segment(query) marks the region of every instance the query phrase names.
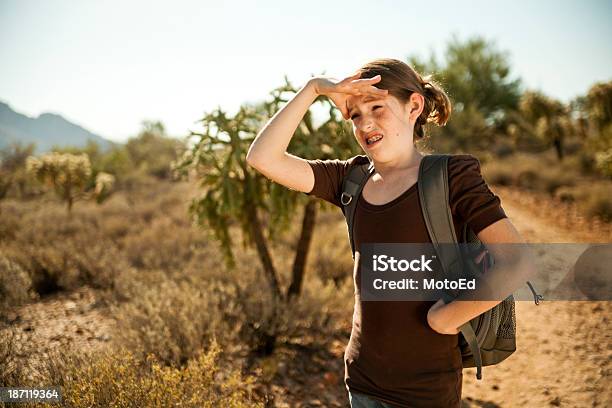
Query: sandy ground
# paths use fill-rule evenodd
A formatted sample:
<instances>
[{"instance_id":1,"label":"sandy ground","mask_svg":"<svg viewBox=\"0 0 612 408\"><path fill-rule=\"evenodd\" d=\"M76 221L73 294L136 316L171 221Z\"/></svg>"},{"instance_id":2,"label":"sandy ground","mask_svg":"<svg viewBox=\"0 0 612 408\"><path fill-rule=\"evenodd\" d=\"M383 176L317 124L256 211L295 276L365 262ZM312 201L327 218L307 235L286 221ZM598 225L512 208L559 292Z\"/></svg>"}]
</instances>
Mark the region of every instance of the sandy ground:
<instances>
[{"instance_id":1,"label":"sandy ground","mask_svg":"<svg viewBox=\"0 0 612 408\"><path fill-rule=\"evenodd\" d=\"M501 364L483 369L483 381L476 380L474 369L464 369L464 384L463 393L465 406L508 407L522 406L605 407L612 406L612 333L609 328L612 315L612 303L607 301L545 301L537 306L532 302L517 302L517 352ZM572 208L533 195L525 196L511 190L498 188L494 190L500 196L506 213L527 242L535 243L586 242L611 242L609 226L593 225L577 214Z\"/></svg>"},{"instance_id":2,"label":"sandy ground","mask_svg":"<svg viewBox=\"0 0 612 408\"><path fill-rule=\"evenodd\" d=\"M102 306L97 299L95 291L87 287L83 287L71 293L57 293L50 295L39 302L28 304L8 313L7 319L0 327L0 336L13 336L13 345L14 349L11 354L12 365L18 364L27 366L28 372L35 373L39 367L45 364L45 355L50 352L57 351L65 351L69 348L78 350L85 349L90 350L106 347L110 342L115 321L108 316L106 308ZM37 378L30 375L30 379L36 382Z\"/></svg>"}]
</instances>

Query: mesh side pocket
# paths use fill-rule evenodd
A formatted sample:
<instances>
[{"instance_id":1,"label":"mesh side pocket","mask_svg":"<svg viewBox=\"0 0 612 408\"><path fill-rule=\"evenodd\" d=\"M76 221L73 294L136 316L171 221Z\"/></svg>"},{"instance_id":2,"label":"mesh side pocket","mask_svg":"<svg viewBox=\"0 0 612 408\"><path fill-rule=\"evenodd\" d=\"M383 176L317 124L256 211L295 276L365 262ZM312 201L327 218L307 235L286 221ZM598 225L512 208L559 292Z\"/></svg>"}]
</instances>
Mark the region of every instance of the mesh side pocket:
<instances>
[{"instance_id":1,"label":"mesh side pocket","mask_svg":"<svg viewBox=\"0 0 612 408\"><path fill-rule=\"evenodd\" d=\"M514 339L516 331L516 327L515 306L514 300L511 295L499 304L499 311L501 315L501 323L497 335L498 338L505 339Z\"/></svg>"}]
</instances>

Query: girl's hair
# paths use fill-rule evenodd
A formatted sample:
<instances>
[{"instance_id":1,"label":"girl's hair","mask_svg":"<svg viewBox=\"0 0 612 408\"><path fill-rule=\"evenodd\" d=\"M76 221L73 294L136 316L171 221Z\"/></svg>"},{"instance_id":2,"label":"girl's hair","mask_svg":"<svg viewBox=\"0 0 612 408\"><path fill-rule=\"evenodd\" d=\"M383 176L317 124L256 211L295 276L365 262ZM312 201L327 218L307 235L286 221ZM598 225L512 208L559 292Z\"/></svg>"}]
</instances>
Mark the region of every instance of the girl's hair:
<instances>
[{"instance_id":1,"label":"girl's hair","mask_svg":"<svg viewBox=\"0 0 612 408\"><path fill-rule=\"evenodd\" d=\"M396 59L384 58L368 62L355 72L361 74L359 78L371 78L380 74L382 79L374 85L378 88L387 90L402 103L407 103L412 93L416 92L424 96L424 109L414 125L414 142L425 138L424 125L429 122L433 122L439 126L445 126L451 114L451 101L440 85L433 81L430 74L424 78L409 65Z\"/></svg>"}]
</instances>

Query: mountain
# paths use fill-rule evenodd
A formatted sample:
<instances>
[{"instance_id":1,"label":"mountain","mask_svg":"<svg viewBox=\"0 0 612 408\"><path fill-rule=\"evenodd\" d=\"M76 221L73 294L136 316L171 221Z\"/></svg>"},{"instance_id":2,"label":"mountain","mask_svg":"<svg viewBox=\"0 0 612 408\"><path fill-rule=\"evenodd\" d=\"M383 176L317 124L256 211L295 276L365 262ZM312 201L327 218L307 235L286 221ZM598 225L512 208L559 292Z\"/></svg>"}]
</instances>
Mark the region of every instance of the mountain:
<instances>
[{"instance_id":1,"label":"mountain","mask_svg":"<svg viewBox=\"0 0 612 408\"><path fill-rule=\"evenodd\" d=\"M9 105L0 101L0 150L13 142L19 142L23 144L36 143L36 154L48 151L54 146L66 146L85 147L88 140L93 140L105 151L114 143L81 127L70 122L59 115L51 113L44 113L35 118L32 118L12 110Z\"/></svg>"}]
</instances>

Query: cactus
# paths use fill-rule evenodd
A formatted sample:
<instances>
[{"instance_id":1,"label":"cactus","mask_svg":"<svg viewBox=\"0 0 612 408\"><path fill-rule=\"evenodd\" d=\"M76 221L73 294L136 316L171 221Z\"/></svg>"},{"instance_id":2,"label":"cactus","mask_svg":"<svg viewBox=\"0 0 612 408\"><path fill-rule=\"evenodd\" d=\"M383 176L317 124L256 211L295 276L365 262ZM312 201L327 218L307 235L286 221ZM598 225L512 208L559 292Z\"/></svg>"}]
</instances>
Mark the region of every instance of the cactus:
<instances>
[{"instance_id":1,"label":"cactus","mask_svg":"<svg viewBox=\"0 0 612 408\"><path fill-rule=\"evenodd\" d=\"M60 199L66 203L68 212L70 213L74 202L79 199L88 198L88 195L84 191L91 176L92 171L89 157L85 154L74 154L51 152L43 155L39 157L29 156L26 162L27 171L43 183L52 187Z\"/></svg>"}]
</instances>

